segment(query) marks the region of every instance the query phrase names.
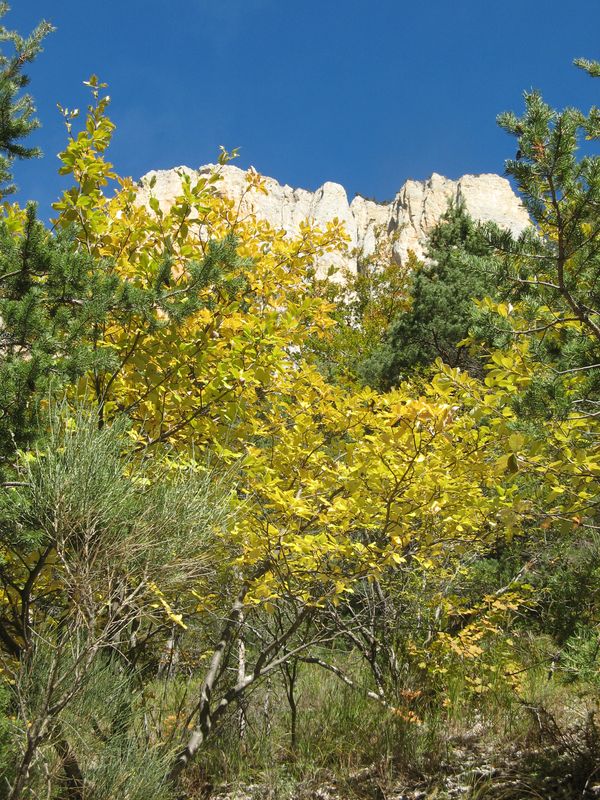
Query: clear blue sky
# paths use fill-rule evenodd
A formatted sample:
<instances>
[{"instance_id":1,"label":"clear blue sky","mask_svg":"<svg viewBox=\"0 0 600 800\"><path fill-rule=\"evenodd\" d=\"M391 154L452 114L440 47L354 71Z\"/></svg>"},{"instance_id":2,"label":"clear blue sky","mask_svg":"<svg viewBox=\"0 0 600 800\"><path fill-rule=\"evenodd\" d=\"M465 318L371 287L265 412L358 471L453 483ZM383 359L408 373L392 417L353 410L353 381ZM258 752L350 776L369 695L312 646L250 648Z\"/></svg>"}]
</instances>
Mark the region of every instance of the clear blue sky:
<instances>
[{"instance_id":1,"label":"clear blue sky","mask_svg":"<svg viewBox=\"0 0 600 800\"><path fill-rule=\"evenodd\" d=\"M81 82L94 72L110 85L111 116L118 126L110 155L119 172L137 178L149 170L185 164L194 167L215 160L219 145L241 148L240 166L253 165L261 172L289 184L313 189L328 179L342 183L351 197L357 192L380 199L390 198L408 177L423 179L435 171L453 178L465 173L502 172L504 159L515 154L513 141L495 126L497 112L522 108L522 90L536 86L554 106L575 105L586 108L599 101L600 84L570 65L574 57L600 58L600 0L580 0L571 6L563 0L409 0L101 0L15 0L4 24L25 33L44 17L57 26L29 73L43 128L34 138L46 153L43 161L18 165L16 175L21 191L19 199L39 199L44 216L60 188L56 156L66 139L55 103L83 107L88 100Z\"/></svg>"}]
</instances>

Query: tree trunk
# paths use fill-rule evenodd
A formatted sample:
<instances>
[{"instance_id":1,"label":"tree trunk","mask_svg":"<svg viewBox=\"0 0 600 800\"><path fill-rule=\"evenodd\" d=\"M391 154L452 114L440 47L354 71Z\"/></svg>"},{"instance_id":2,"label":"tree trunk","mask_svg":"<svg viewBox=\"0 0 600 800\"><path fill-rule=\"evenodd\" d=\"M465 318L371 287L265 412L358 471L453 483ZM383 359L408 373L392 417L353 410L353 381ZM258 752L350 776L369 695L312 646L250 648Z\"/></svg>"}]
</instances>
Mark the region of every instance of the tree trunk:
<instances>
[{"instance_id":1,"label":"tree trunk","mask_svg":"<svg viewBox=\"0 0 600 800\"><path fill-rule=\"evenodd\" d=\"M246 673L246 650L243 631L240 631L238 642L238 684L241 684L245 677ZM239 701L238 716L238 733L241 742L245 739L247 725L246 708L245 702L242 696ZM244 615L242 611L239 618L241 626L244 620Z\"/></svg>"},{"instance_id":2,"label":"tree trunk","mask_svg":"<svg viewBox=\"0 0 600 800\"><path fill-rule=\"evenodd\" d=\"M197 709L197 723L188 740L187 744L177 756L169 775L169 780L175 783L181 773L190 763L200 748L211 730L212 724L210 705L213 688L221 673L220 670L227 647L231 642L243 611L243 606L249 585L244 583L232 607L228 618L222 630L220 640L213 654L209 668L201 689L200 698Z\"/></svg>"}]
</instances>

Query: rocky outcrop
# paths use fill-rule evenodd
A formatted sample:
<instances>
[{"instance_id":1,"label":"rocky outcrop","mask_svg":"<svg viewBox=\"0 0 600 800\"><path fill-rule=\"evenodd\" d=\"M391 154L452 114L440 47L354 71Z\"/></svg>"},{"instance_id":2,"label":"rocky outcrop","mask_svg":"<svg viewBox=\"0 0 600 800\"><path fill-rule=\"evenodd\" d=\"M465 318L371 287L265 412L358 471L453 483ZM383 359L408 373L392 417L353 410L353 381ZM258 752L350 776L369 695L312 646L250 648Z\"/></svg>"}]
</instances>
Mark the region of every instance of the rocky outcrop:
<instances>
[{"instance_id":1,"label":"rocky outcrop","mask_svg":"<svg viewBox=\"0 0 600 800\"><path fill-rule=\"evenodd\" d=\"M344 222L351 240L347 255L329 256L321 266L324 270L331 265L356 271L359 258L372 254L378 237L388 240L395 259L401 263L405 261L410 249L419 257L423 256L427 235L447 208L450 200L463 200L472 217L482 222L492 221L518 235L529 223L528 214L506 179L494 174L466 175L454 181L434 173L426 182L408 180L390 203L380 203L357 195L349 204L344 187L328 181L314 192L281 184L271 178L264 178L268 195L247 190L246 173L233 165L220 167L221 180L216 185L219 193L240 203L241 213L252 213L290 234L296 233L301 221L308 219L322 225L336 217ZM150 172L141 179L138 198L146 203L151 191L165 210L180 192L180 173L185 172L193 176L209 173L216 167L207 164L196 171L186 167ZM151 178L155 184L150 191Z\"/></svg>"}]
</instances>

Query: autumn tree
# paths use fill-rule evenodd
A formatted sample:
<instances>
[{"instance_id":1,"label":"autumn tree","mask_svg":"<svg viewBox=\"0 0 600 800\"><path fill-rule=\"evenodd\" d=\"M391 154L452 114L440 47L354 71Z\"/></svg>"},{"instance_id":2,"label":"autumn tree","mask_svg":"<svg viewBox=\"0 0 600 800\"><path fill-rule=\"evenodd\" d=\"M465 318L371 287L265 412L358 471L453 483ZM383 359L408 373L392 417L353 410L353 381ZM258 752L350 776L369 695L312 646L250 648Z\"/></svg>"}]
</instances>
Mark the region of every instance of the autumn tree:
<instances>
[{"instance_id":1,"label":"autumn tree","mask_svg":"<svg viewBox=\"0 0 600 800\"><path fill-rule=\"evenodd\" d=\"M31 444L39 430L38 419L40 407L53 394L59 396L66 386L82 379L94 396L101 425L104 418L105 394L119 375L121 355L104 343L103 336L108 320L114 320L124 330L139 326L138 337L165 326L165 318L172 318L179 326L204 304L199 290L208 286L214 291L222 280L222 291L229 291L223 272L244 262L236 253L230 238L219 244L207 243L202 257L190 266L189 281L174 292L169 286L172 255L167 247L153 256L160 259L157 276L152 282L137 285L116 269L114 252L95 252L78 238L77 225L88 223L75 212L62 214L54 235L36 218L35 207L31 204L24 210L8 206L0 222L0 334L4 356L0 370L0 411L4 423L0 437L0 468L9 480L16 449ZM106 101L101 98L97 79L91 78L90 86L96 104L89 109L89 130L71 141L63 172L70 169L68 158L84 160L96 171L87 194L76 188L75 207L97 201L97 187L106 185L111 179L111 166L101 157L109 142L113 126L105 114ZM73 120L71 112L66 112L69 131Z\"/></svg>"},{"instance_id":2,"label":"autumn tree","mask_svg":"<svg viewBox=\"0 0 600 800\"><path fill-rule=\"evenodd\" d=\"M322 231L304 223L296 237L287 237L251 215L240 219L237 206L214 192L219 172L210 177L181 174L181 193L170 208L164 207L151 195L142 203L132 182L120 180L118 193L108 197L105 188L114 175L104 155L111 133L99 84L93 81L94 100L85 129L71 136L63 156L63 171L75 180L56 205L58 230L70 230L74 251L108 266L129 306L114 305L82 338L107 360L94 365L71 392L96 407L104 427L125 415L131 423L130 436L141 453L167 445L185 461L209 453L221 469L238 464L235 522L220 540L220 598L215 600L209 587L190 586L188 592L163 591L163 600L186 628L197 630L206 614L223 619L198 695L177 723L194 728L172 765L171 780L175 780L230 710L254 686L294 657L310 657L312 646L333 634L315 622L322 610L343 603L356 584L394 570L415 570L487 546L497 518L515 504L512 495L489 491L497 476L494 452L504 453L497 429L479 424L481 394L455 396L451 383L429 385L423 393L407 389L380 397L369 388L355 393L328 383L310 361L307 343L333 326L330 303L307 292L310 271L318 257L346 243L345 231L336 219ZM256 631L256 617L277 613L281 626L266 626L267 637L256 641L236 681L229 680L236 643L245 631ZM264 191L260 175L249 172L246 191Z\"/></svg>"}]
</instances>

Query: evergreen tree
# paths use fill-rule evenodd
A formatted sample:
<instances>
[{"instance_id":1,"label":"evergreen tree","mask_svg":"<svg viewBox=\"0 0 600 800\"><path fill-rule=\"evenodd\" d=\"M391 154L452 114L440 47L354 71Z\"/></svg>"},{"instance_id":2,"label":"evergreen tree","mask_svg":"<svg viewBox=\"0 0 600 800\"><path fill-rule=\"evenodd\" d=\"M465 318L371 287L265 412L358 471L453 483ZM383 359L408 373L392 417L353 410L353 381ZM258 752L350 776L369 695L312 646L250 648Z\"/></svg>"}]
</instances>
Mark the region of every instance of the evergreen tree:
<instances>
[{"instance_id":1,"label":"evergreen tree","mask_svg":"<svg viewBox=\"0 0 600 800\"><path fill-rule=\"evenodd\" d=\"M503 255L498 279L506 288L512 307L508 322L516 341L527 341L529 352L537 364L537 379L532 383L521 410L536 414L596 413L600 396L600 187L600 159L587 144L600 138L600 110L595 106L586 114L575 107L557 111L545 103L538 91L525 93L525 112L520 118L513 113L500 114L499 125L518 140L517 158L506 162L506 170L516 181L534 225L516 242L498 231L493 243ZM575 63L593 77L600 77L600 64L579 59Z\"/></svg>"},{"instance_id":2,"label":"evergreen tree","mask_svg":"<svg viewBox=\"0 0 600 800\"><path fill-rule=\"evenodd\" d=\"M111 303L119 282L104 268L99 268L87 254L77 251L68 235L60 234L55 238L35 216L35 207L31 203L26 210L22 230L15 234L14 219L11 215L0 220L0 345L3 355L0 367L0 470L10 465L15 449L27 445L35 434L39 399L46 399L52 388L59 388L65 380L72 382L95 364L104 363L108 368L109 360L102 350L95 349L92 334L94 325L103 320Z\"/></svg>"},{"instance_id":3,"label":"evergreen tree","mask_svg":"<svg viewBox=\"0 0 600 800\"><path fill-rule=\"evenodd\" d=\"M490 292L494 257L487 230L473 221L462 203L450 206L430 235L427 250L427 260L415 273L410 293L410 308L397 316L388 329L383 342L363 364L362 372L368 383L386 389L390 388L415 369L427 366L440 357L446 364L479 373L482 367L468 347L461 344L479 313L472 299L481 297Z\"/></svg>"},{"instance_id":4,"label":"evergreen tree","mask_svg":"<svg viewBox=\"0 0 600 800\"><path fill-rule=\"evenodd\" d=\"M35 106L31 95L22 93L29 83L29 78L23 71L24 66L33 61L40 51L43 39L53 28L48 22L43 21L36 28L31 35L25 38L1 25L0 28L0 42L9 43L9 53L0 52L0 198L13 192L15 188L12 182L12 167L14 159L30 158L39 155L39 148L24 145L23 140L40 125L35 115ZM5 3L0 3L0 19L8 12L9 6Z\"/></svg>"},{"instance_id":5,"label":"evergreen tree","mask_svg":"<svg viewBox=\"0 0 600 800\"><path fill-rule=\"evenodd\" d=\"M12 450L21 439L26 426L24 419L23 387L31 388L40 367L40 360L27 349L28 330L34 323L35 314L32 304L31 290L41 267L40 237L42 231L35 221L35 209L32 205L27 211L26 234L21 243L15 235L15 228L19 226L17 216L7 211L0 222L0 351L2 355L0 366L0 472L7 449ZM0 25L0 42L7 44L9 52L0 52L0 199L16 190L12 180L12 168L14 160L34 157L40 155L39 148L27 146L23 141L40 124L35 116L35 106L31 95L22 93L29 83L29 77L22 71L26 64L31 63L40 51L43 39L53 29L49 23L41 22L29 37L24 38L16 32ZM10 8L6 3L0 3L0 20L4 17Z\"/></svg>"}]
</instances>

